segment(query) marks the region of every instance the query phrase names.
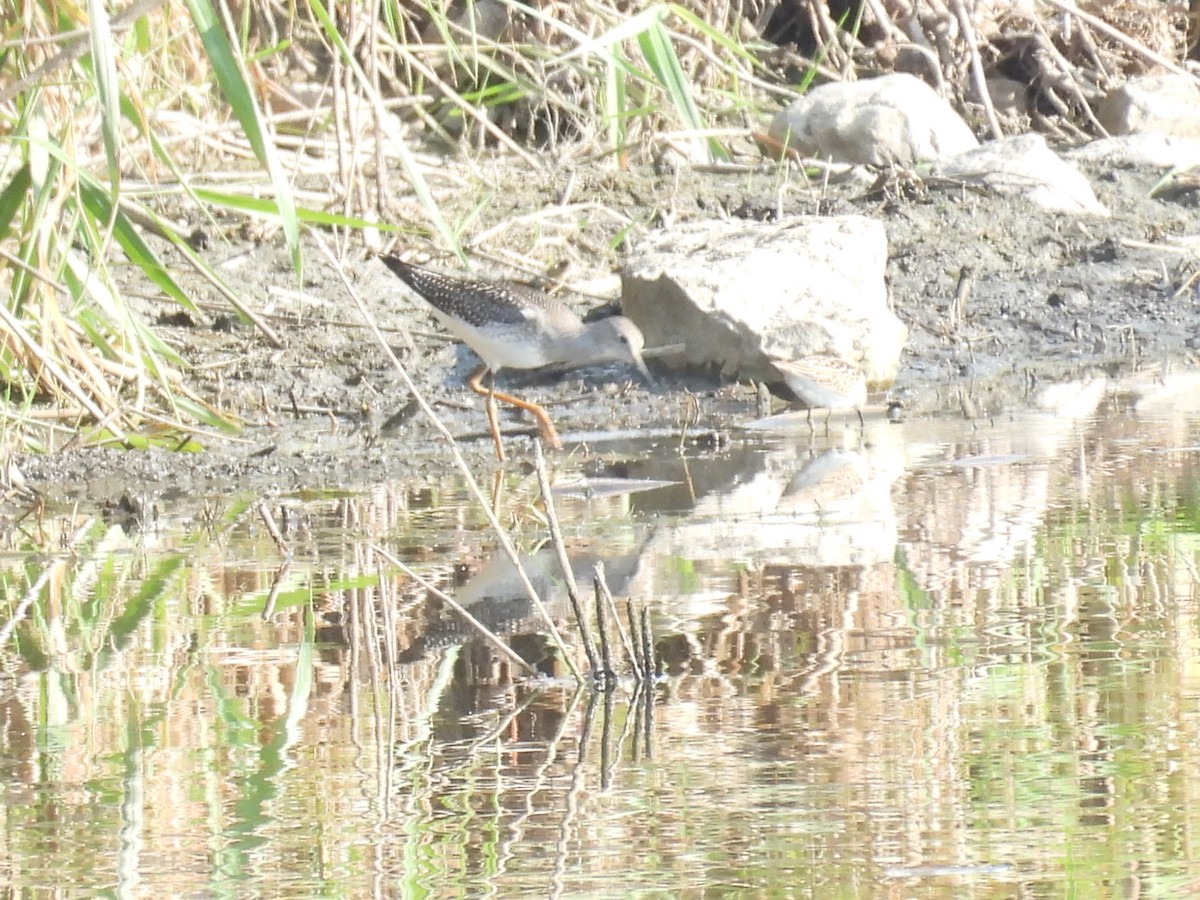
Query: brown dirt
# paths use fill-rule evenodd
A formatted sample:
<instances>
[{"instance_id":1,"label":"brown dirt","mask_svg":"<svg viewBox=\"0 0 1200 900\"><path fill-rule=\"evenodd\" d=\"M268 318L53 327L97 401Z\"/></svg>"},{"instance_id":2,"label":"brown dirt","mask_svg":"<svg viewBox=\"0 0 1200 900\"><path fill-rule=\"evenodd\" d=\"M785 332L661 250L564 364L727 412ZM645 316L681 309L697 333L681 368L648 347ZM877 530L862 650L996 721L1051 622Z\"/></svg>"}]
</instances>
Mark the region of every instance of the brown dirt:
<instances>
[{"instance_id":1,"label":"brown dirt","mask_svg":"<svg viewBox=\"0 0 1200 900\"><path fill-rule=\"evenodd\" d=\"M911 417L957 412L990 416L1021 404L1031 387L1101 369L1110 374L1149 363L1190 358L1200 320L1193 286L1176 295L1193 273L1190 258L1167 247L1169 238L1200 234L1200 206L1191 192L1171 199L1150 199L1157 171L1088 171L1112 219L1076 218L1044 212L1018 199L928 188L905 194L801 186L790 191L786 213L871 215L885 222L890 239L889 279L897 312L911 330L898 383L879 399L902 399ZM26 479L51 500L197 497L226 492L286 492L359 487L390 478L442 474L447 468L447 448L410 400L321 253L308 252L304 285L298 286L278 241L254 244L233 234L214 237L208 257L270 318L287 345L275 350L251 326L233 325L217 300L205 306L207 321L163 325L164 334L195 366L195 388L246 422L235 441L206 437L202 454L81 448L18 460ZM775 208L776 174L733 175L580 169L571 181L572 205L556 215L519 219L532 211L553 210L570 177L562 173L538 179L496 162L478 192L460 191L461 212L481 209L473 234L507 223L484 249L516 258L515 247L536 266L569 260L565 280L576 282L617 271L620 255L608 246L624 215L640 227L721 215L754 215ZM569 446L571 434L637 430L674 449L687 416L698 446L711 447L713 433L740 440L739 423L755 418L753 388L719 384L709 372L669 376L651 388L630 371L613 366L553 376L505 372L500 383L547 402ZM475 363L472 353L441 338L426 310L373 258L353 249L344 261L345 271L391 338L392 345L472 460L481 467L493 464L481 410L461 381ZM974 273L965 318L955 330L946 317L964 266ZM651 442L622 441L606 447L608 459L654 452ZM149 318L175 316L173 307L146 305ZM508 442L516 461L529 454L526 439ZM478 273L511 275L477 256ZM510 416L508 427L528 432L529 422Z\"/></svg>"}]
</instances>

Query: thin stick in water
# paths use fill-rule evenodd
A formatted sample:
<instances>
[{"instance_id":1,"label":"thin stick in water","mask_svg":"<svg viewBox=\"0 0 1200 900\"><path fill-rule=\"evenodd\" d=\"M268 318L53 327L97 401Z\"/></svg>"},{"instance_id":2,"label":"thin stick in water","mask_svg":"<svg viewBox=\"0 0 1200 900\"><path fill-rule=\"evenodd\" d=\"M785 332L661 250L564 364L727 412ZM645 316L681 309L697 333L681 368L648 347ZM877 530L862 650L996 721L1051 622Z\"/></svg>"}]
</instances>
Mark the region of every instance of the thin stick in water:
<instances>
[{"instance_id":1,"label":"thin stick in water","mask_svg":"<svg viewBox=\"0 0 1200 900\"><path fill-rule=\"evenodd\" d=\"M597 602L602 602L606 604L616 625L617 630L627 657L635 668L634 659L634 649L627 630L622 625L614 599L606 580L604 563L600 561L595 564L595 574L603 600Z\"/></svg>"},{"instance_id":2,"label":"thin stick in water","mask_svg":"<svg viewBox=\"0 0 1200 900\"><path fill-rule=\"evenodd\" d=\"M407 575L428 591L448 605L495 648L508 659L530 674L535 674L536 670L489 629L479 621L451 596L423 578L385 549L375 544L368 545L391 564Z\"/></svg>"},{"instance_id":3,"label":"thin stick in water","mask_svg":"<svg viewBox=\"0 0 1200 900\"><path fill-rule=\"evenodd\" d=\"M611 690L614 685L616 677L612 664L612 657L606 624L607 607L603 599L602 586L602 565L598 563L596 573L594 577L595 608L599 644L603 661L603 669L593 669L593 678L598 687L606 691Z\"/></svg>"},{"instance_id":4,"label":"thin stick in water","mask_svg":"<svg viewBox=\"0 0 1200 900\"><path fill-rule=\"evenodd\" d=\"M642 645L640 624L635 616L633 598L626 598L626 617L629 624L633 646L633 651L631 659L636 678L640 681L645 680L648 667L642 653Z\"/></svg>"},{"instance_id":5,"label":"thin stick in water","mask_svg":"<svg viewBox=\"0 0 1200 900\"><path fill-rule=\"evenodd\" d=\"M573 613L578 624L581 638L589 667L594 673L597 669L597 657L579 595L578 587L568 555L554 503L541 439L534 437L535 468L546 514L552 542L565 582Z\"/></svg>"},{"instance_id":6,"label":"thin stick in water","mask_svg":"<svg viewBox=\"0 0 1200 900\"><path fill-rule=\"evenodd\" d=\"M642 651L645 662L644 676L647 681L652 681L657 675L657 660L655 656L653 637L649 614L649 606L643 606L641 613L641 635L643 647Z\"/></svg>"}]
</instances>

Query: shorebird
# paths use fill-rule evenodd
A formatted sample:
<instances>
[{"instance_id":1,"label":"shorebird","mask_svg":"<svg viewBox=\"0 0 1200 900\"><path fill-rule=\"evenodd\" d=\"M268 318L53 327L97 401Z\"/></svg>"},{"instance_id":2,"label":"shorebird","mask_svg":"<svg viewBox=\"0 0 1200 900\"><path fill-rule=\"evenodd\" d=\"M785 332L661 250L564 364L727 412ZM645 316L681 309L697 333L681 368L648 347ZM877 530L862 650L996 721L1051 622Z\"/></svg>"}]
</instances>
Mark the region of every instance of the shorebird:
<instances>
[{"instance_id":1,"label":"shorebird","mask_svg":"<svg viewBox=\"0 0 1200 900\"><path fill-rule=\"evenodd\" d=\"M772 360L772 364L782 377L791 391L809 410L808 420L811 428L811 411L815 408L827 409L826 429L828 433L829 419L834 411L853 409L857 414L861 429L864 425L861 407L866 404L867 392L865 375L859 368L833 355L811 355L793 361L778 359Z\"/></svg>"},{"instance_id":2,"label":"shorebird","mask_svg":"<svg viewBox=\"0 0 1200 900\"><path fill-rule=\"evenodd\" d=\"M499 401L530 412L536 419L545 442L557 450L563 445L545 408L511 395L494 391L494 375L503 368L530 369L559 363L574 367L610 361L630 362L649 380L653 380L642 358L643 334L631 320L619 315L587 324L571 309L540 291L516 283L447 276L406 262L393 254L380 257L388 268L431 306L435 315L446 328L469 345L484 362L469 377L466 384L476 393L486 397L489 423L499 461L505 458L500 438L495 402ZM480 381L486 372L489 376L487 388Z\"/></svg>"}]
</instances>

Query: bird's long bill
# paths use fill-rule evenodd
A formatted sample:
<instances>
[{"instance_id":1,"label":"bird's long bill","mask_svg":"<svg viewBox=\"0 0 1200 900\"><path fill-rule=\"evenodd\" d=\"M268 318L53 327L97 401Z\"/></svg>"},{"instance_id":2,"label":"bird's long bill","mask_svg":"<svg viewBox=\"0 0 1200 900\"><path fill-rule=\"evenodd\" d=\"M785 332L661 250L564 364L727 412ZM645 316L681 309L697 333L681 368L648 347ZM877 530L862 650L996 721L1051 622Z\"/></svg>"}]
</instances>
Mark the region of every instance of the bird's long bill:
<instances>
[{"instance_id":1,"label":"bird's long bill","mask_svg":"<svg viewBox=\"0 0 1200 900\"><path fill-rule=\"evenodd\" d=\"M630 346L632 360L639 371L651 386L655 385L656 381L646 365L640 351Z\"/></svg>"}]
</instances>

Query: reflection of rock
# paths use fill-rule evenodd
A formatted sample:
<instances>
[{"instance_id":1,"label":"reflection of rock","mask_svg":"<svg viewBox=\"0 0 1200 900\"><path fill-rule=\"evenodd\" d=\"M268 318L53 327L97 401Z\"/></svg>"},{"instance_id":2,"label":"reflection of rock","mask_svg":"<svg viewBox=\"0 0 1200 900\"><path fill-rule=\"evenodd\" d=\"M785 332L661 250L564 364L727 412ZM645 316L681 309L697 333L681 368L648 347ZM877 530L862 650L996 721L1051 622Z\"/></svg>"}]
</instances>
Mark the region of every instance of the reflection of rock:
<instances>
[{"instance_id":1,"label":"reflection of rock","mask_svg":"<svg viewBox=\"0 0 1200 900\"><path fill-rule=\"evenodd\" d=\"M896 523L890 485L901 469L893 463L902 462L891 445L889 427L883 424L867 429L872 439L863 451L832 449L817 453L795 443L767 455L763 469L730 481L723 489L712 489L696 503L692 513L672 527L659 528L653 542L654 553L689 559L747 560L759 566L774 563L815 566L869 566L892 560L896 541Z\"/></svg>"},{"instance_id":2,"label":"reflection of rock","mask_svg":"<svg viewBox=\"0 0 1200 900\"><path fill-rule=\"evenodd\" d=\"M1200 371L1164 371L1160 368L1135 374L1122 379L1113 386L1114 392L1132 396L1136 410L1143 414L1155 412L1174 417L1200 410Z\"/></svg>"},{"instance_id":3,"label":"reflection of rock","mask_svg":"<svg viewBox=\"0 0 1200 900\"><path fill-rule=\"evenodd\" d=\"M921 589L936 601L977 590L992 589L1006 577L1013 560L1031 551L1046 520L1057 481L1066 476L1087 480L1087 459L1080 441L1080 425L1089 421L1108 390L1104 378L1052 386L1036 399L1043 411L1032 411L1011 420L978 425L974 433L964 438L959 422L921 422L922 444L910 439L907 445L909 457L926 456L924 471L913 471L903 480L907 521L902 527L903 563ZM943 470L932 476L928 470L940 456Z\"/></svg>"},{"instance_id":4,"label":"reflection of rock","mask_svg":"<svg viewBox=\"0 0 1200 900\"><path fill-rule=\"evenodd\" d=\"M1093 415L1109 389L1109 382L1103 376L1078 381L1064 382L1051 385L1045 388L1034 398L1036 406L1040 409L1054 413L1056 417L1067 422Z\"/></svg>"}]
</instances>

